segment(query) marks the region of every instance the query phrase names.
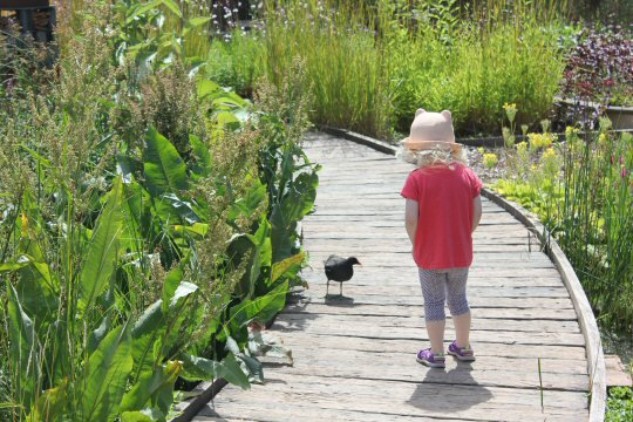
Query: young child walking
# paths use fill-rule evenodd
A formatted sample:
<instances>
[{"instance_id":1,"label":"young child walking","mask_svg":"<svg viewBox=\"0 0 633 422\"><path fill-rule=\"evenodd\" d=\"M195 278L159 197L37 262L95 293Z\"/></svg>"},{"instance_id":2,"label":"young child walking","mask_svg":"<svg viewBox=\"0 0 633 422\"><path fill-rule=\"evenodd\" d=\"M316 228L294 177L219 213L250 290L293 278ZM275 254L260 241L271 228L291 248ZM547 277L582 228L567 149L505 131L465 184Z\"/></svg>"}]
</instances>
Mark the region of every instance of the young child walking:
<instances>
[{"instance_id":1,"label":"young child walking","mask_svg":"<svg viewBox=\"0 0 633 422\"><path fill-rule=\"evenodd\" d=\"M418 168L410 173L400 194L406 199L405 214L405 226L413 247L413 257L418 269L424 302L426 326L431 346L417 352L417 361L429 367L445 368L444 342L445 320L445 303L447 303L454 323L456 338L449 346L447 353L462 361L475 361L475 356L470 344L471 315L466 293L466 286L469 268L473 259L472 233L479 224L482 212L480 193L483 183L469 167L461 145L455 142L451 113L445 110L440 113L427 112L419 108L412 124L409 137L403 141L403 158L409 162L416 163Z\"/></svg>"}]
</instances>

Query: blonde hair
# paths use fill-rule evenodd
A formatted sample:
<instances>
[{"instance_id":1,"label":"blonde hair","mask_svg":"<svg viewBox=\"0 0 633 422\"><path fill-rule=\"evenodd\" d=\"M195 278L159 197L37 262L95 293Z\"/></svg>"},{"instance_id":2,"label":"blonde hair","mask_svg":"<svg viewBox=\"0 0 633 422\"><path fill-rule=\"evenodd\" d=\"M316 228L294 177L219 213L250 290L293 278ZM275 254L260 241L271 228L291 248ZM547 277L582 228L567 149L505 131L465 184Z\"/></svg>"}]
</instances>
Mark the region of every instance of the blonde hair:
<instances>
[{"instance_id":1,"label":"blonde hair","mask_svg":"<svg viewBox=\"0 0 633 422\"><path fill-rule=\"evenodd\" d=\"M416 164L418 168L422 168L439 165L449 166L452 164L459 164L468 165L468 160L465 152L463 148L456 150L431 149L427 150L415 151L410 150L402 146L397 155L405 161L411 164Z\"/></svg>"}]
</instances>

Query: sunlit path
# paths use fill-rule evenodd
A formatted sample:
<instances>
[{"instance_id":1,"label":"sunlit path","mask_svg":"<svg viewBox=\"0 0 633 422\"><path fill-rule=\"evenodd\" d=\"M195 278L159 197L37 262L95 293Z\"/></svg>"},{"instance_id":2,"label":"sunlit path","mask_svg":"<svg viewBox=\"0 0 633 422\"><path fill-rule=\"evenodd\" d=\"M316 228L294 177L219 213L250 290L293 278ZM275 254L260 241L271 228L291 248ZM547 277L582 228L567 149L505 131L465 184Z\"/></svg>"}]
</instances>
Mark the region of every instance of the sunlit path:
<instances>
[{"instance_id":1,"label":"sunlit path","mask_svg":"<svg viewBox=\"0 0 633 422\"><path fill-rule=\"evenodd\" d=\"M446 370L429 369L415 362L415 353L428 343L424 326L422 298L403 222L403 201L398 192L412 166L364 146L323 134L312 134L304 146L310 159L322 165L316 212L303 222L304 245L310 256L311 268L303 272L311 288L294 297L284 313L279 316L272 328L292 351L295 365L265 365L266 385L254 385L248 392L229 385L198 414L197 421L251 420L272 421L419 421L423 420L464 421L506 420L511 421L587 421L590 385L584 338L570 296L556 267L540 249L537 239L520 223L500 207L485 199L481 225L474 235L475 259L469 280L469 294L473 315L472 343L479 359L471 365L448 359ZM344 298L325 297L324 259L331 253L357 256L364 266L356 268L354 277L344 285ZM447 342L453 338L452 323L447 321ZM338 283L331 283L330 294L338 294Z\"/></svg>"}]
</instances>

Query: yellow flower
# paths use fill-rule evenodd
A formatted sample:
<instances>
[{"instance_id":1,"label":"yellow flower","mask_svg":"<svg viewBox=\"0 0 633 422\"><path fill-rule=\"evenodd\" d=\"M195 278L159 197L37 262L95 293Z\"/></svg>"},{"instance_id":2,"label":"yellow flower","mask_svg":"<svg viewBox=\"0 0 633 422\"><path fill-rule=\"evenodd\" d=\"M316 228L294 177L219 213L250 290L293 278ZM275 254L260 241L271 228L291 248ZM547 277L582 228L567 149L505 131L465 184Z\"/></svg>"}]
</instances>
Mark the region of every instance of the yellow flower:
<instances>
[{"instance_id":1,"label":"yellow flower","mask_svg":"<svg viewBox=\"0 0 633 422\"><path fill-rule=\"evenodd\" d=\"M555 140L556 140L556 136L548 132L540 134L541 133L531 133L527 135L530 145L531 150L536 150L550 147Z\"/></svg>"},{"instance_id":2,"label":"yellow flower","mask_svg":"<svg viewBox=\"0 0 633 422\"><path fill-rule=\"evenodd\" d=\"M487 153L483 155L483 163L485 167L485 168L490 169L494 168L497 164L498 162L498 158L496 154L492 153Z\"/></svg>"},{"instance_id":3,"label":"yellow flower","mask_svg":"<svg viewBox=\"0 0 633 422\"><path fill-rule=\"evenodd\" d=\"M482 147L478 147L477 150L482 156L485 152L484 148Z\"/></svg>"},{"instance_id":4,"label":"yellow flower","mask_svg":"<svg viewBox=\"0 0 633 422\"><path fill-rule=\"evenodd\" d=\"M544 151L542 158L545 159L557 158L557 154L553 147L552 149L551 147Z\"/></svg>"},{"instance_id":5,"label":"yellow flower","mask_svg":"<svg viewBox=\"0 0 633 422\"><path fill-rule=\"evenodd\" d=\"M515 103L504 103L503 108L510 123L513 123L516 116L517 112L518 111Z\"/></svg>"},{"instance_id":6,"label":"yellow flower","mask_svg":"<svg viewBox=\"0 0 633 422\"><path fill-rule=\"evenodd\" d=\"M605 144L607 141L607 135L604 133L600 133L598 139L599 144Z\"/></svg>"},{"instance_id":7,"label":"yellow flower","mask_svg":"<svg viewBox=\"0 0 633 422\"><path fill-rule=\"evenodd\" d=\"M519 153L525 153L527 150L528 145L527 142L523 141L515 145Z\"/></svg>"}]
</instances>

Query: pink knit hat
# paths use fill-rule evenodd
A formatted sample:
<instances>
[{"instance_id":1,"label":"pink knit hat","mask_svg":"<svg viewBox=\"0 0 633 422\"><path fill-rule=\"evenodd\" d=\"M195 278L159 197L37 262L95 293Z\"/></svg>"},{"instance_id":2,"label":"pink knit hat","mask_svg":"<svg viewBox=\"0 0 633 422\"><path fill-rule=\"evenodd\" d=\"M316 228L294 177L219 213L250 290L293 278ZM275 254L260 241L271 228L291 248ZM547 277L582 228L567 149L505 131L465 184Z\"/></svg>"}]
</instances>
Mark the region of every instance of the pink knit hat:
<instances>
[{"instance_id":1,"label":"pink knit hat","mask_svg":"<svg viewBox=\"0 0 633 422\"><path fill-rule=\"evenodd\" d=\"M433 112L428 112L421 108L416 111L414 120L411 126L410 132L410 136L402 142L405 149L413 152L436 149L457 152L461 151L461 145L455 142L454 129L453 130L451 111L445 110L439 113Z\"/></svg>"}]
</instances>

